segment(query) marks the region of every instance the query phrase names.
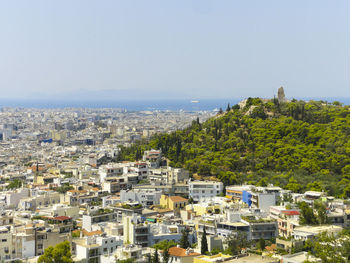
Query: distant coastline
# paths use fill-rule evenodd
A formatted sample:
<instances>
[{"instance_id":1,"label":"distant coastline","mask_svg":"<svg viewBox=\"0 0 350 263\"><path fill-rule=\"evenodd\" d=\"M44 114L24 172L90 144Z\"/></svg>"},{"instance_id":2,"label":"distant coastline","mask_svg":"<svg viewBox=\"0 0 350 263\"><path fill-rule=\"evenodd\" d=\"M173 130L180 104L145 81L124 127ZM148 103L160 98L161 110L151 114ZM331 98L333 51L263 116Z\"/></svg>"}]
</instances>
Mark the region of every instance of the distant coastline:
<instances>
[{"instance_id":1,"label":"distant coastline","mask_svg":"<svg viewBox=\"0 0 350 263\"><path fill-rule=\"evenodd\" d=\"M221 108L225 110L229 102L231 106L232 106L242 100L244 98L229 98L225 99L202 99L195 103L188 99L176 100L145 100L133 101L103 100L69 101L31 100L12 100L0 99L0 108L6 107L19 108L37 108L41 109L70 108L107 108L124 109L128 111L158 110L163 111L169 110L170 111L177 111L181 110L188 111L212 111ZM338 101L346 105L350 105L350 98L338 98L297 98L295 99L310 100L323 100L329 102Z\"/></svg>"}]
</instances>

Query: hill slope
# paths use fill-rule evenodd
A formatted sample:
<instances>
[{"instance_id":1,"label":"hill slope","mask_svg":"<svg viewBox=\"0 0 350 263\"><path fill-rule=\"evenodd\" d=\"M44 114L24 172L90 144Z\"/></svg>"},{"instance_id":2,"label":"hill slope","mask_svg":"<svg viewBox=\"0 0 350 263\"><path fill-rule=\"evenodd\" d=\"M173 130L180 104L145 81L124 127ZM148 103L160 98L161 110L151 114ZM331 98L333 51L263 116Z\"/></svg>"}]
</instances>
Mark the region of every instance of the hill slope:
<instances>
[{"instance_id":1,"label":"hill slope","mask_svg":"<svg viewBox=\"0 0 350 263\"><path fill-rule=\"evenodd\" d=\"M277 99L263 101L258 98L249 98L241 108L237 105L233 106L231 110L222 113L204 123L193 121L192 125L186 129L169 134L162 134L154 136L149 142L141 141L129 148L122 148L120 159L125 160L139 159L144 150L152 148L161 148L166 157L170 159L173 166L183 167L200 176L215 176L227 185L238 183L251 183L259 185L266 185L270 183L298 192L308 190L327 191L330 195L350 197L350 111L348 106L344 107L336 102L329 104L319 101L295 101L279 103Z\"/></svg>"}]
</instances>

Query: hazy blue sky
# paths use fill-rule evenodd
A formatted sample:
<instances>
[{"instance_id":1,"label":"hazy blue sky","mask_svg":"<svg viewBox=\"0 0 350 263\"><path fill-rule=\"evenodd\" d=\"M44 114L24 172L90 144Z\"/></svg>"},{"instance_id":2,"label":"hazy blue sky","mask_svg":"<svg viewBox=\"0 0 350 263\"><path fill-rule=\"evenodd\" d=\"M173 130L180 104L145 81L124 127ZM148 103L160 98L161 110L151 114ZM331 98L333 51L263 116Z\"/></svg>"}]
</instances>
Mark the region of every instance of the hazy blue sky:
<instances>
[{"instance_id":1,"label":"hazy blue sky","mask_svg":"<svg viewBox=\"0 0 350 263\"><path fill-rule=\"evenodd\" d=\"M287 97L302 97L306 96L321 97L349 97L350 79L350 1L294 0L258 1L190 0L158 0L123 1L113 0L41 0L8 0L0 2L0 98L21 99L30 98L103 99L186 98L232 98L254 96L271 97L282 84L285 88Z\"/></svg>"}]
</instances>

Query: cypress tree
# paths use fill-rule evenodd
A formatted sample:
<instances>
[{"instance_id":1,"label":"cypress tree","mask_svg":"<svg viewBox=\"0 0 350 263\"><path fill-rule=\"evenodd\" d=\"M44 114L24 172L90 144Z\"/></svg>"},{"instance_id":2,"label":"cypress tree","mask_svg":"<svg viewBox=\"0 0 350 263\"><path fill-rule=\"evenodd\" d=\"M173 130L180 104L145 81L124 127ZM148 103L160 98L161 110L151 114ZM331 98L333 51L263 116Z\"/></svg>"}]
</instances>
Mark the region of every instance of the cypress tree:
<instances>
[{"instance_id":1,"label":"cypress tree","mask_svg":"<svg viewBox=\"0 0 350 263\"><path fill-rule=\"evenodd\" d=\"M158 248L157 250L156 248L152 259L152 263L160 263L158 252Z\"/></svg>"},{"instance_id":2,"label":"cypress tree","mask_svg":"<svg viewBox=\"0 0 350 263\"><path fill-rule=\"evenodd\" d=\"M201 240L201 254L206 254L207 251L208 253L208 247L207 238L206 229L204 226L204 229Z\"/></svg>"},{"instance_id":3,"label":"cypress tree","mask_svg":"<svg viewBox=\"0 0 350 263\"><path fill-rule=\"evenodd\" d=\"M186 249L191 246L190 245L188 238L188 231L189 230L185 229L182 231L182 235L180 241L180 247Z\"/></svg>"}]
</instances>

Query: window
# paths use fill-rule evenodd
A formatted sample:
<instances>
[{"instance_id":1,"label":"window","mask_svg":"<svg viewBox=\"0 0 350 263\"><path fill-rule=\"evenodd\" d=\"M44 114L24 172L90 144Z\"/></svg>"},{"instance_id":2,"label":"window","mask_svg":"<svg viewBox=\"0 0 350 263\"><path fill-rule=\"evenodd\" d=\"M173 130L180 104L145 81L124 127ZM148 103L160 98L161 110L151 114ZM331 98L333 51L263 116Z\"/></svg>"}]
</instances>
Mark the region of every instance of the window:
<instances>
[{"instance_id":1,"label":"window","mask_svg":"<svg viewBox=\"0 0 350 263\"><path fill-rule=\"evenodd\" d=\"M7 239L2 239L2 242L7 242Z\"/></svg>"}]
</instances>

